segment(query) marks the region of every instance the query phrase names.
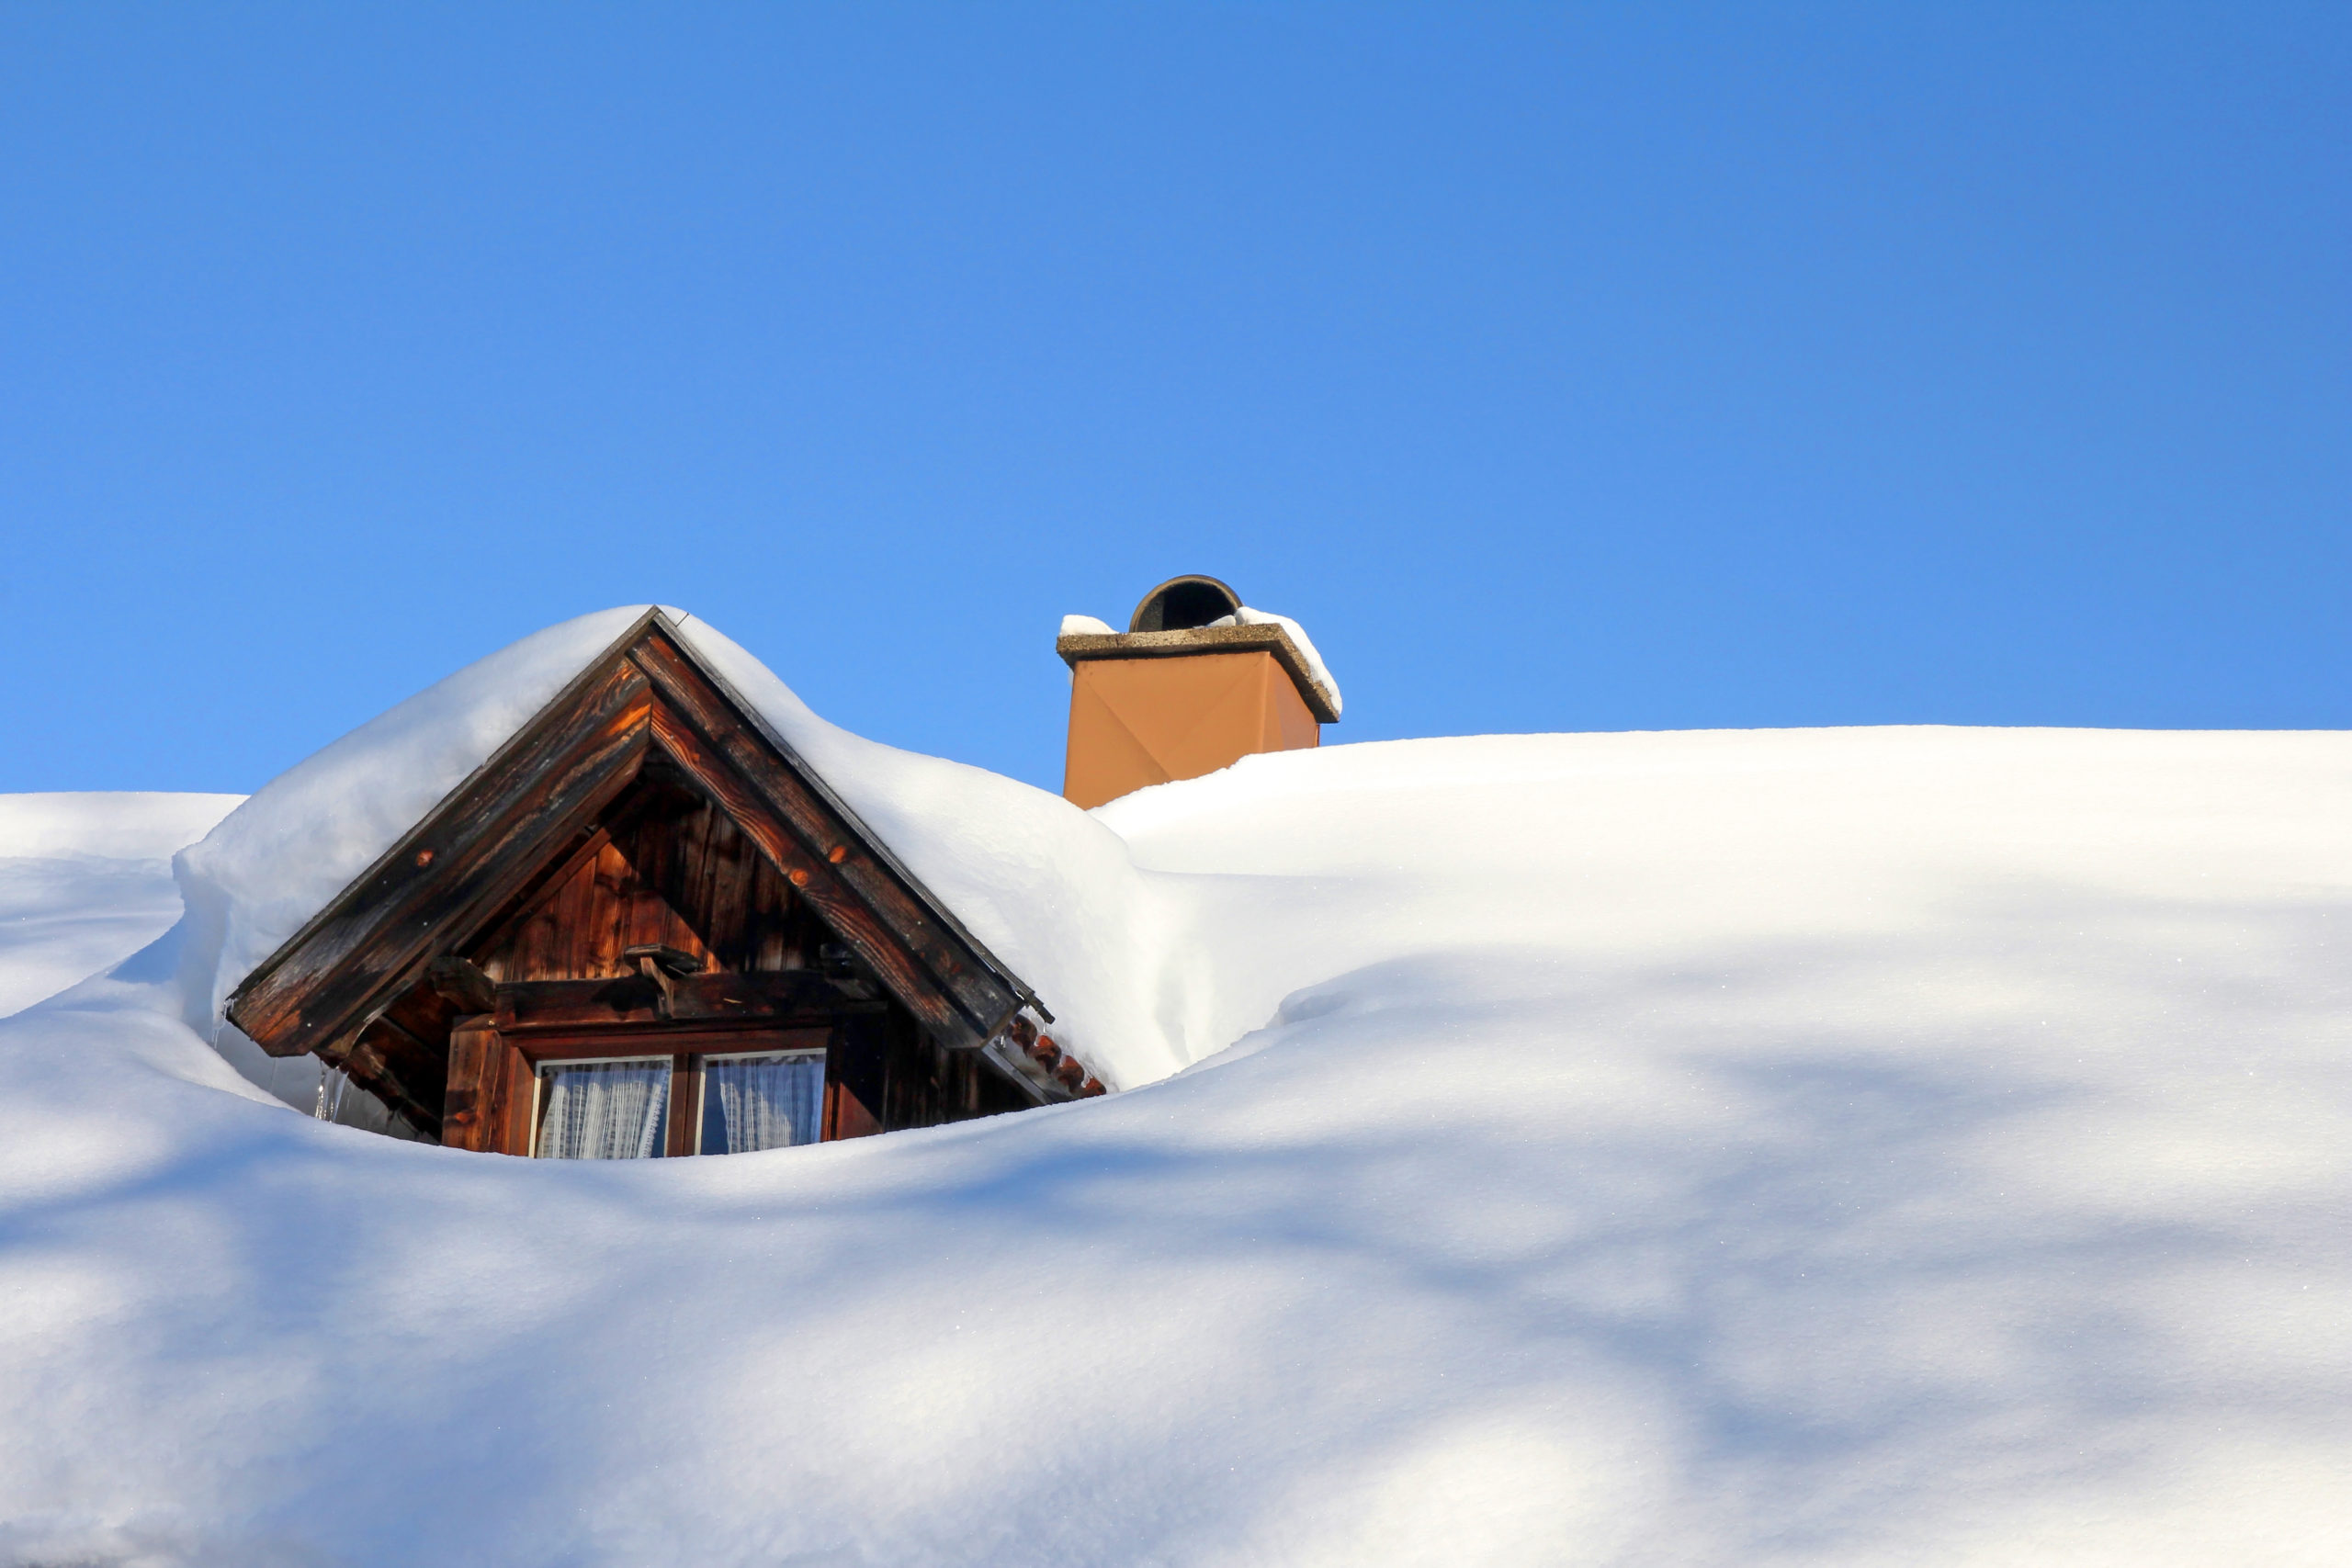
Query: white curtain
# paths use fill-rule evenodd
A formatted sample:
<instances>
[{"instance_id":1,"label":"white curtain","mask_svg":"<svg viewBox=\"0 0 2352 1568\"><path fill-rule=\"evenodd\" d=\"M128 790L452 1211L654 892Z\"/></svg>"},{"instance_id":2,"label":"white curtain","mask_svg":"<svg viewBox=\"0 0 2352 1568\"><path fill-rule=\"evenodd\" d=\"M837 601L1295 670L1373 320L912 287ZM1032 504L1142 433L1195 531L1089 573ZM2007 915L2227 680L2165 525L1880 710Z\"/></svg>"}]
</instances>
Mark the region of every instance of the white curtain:
<instances>
[{"instance_id":1,"label":"white curtain","mask_svg":"<svg viewBox=\"0 0 2352 1568\"><path fill-rule=\"evenodd\" d=\"M538 1138L538 1156L553 1158L650 1158L661 1155L672 1071L668 1059L550 1066L546 1069L546 1106Z\"/></svg>"},{"instance_id":2,"label":"white curtain","mask_svg":"<svg viewBox=\"0 0 2352 1568\"><path fill-rule=\"evenodd\" d=\"M705 1069L723 1127L723 1152L731 1154L810 1143L818 1141L825 1073L822 1055L802 1056L707 1060Z\"/></svg>"}]
</instances>

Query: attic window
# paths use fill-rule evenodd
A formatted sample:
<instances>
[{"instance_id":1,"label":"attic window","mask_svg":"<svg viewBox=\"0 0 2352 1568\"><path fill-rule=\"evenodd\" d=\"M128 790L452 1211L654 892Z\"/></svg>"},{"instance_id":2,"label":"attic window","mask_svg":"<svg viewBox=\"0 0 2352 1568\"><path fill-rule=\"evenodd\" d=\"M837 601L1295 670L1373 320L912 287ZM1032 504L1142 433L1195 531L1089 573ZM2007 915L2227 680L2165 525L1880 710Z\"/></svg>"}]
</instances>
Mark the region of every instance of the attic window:
<instances>
[{"instance_id":1,"label":"attic window","mask_svg":"<svg viewBox=\"0 0 2352 1568\"><path fill-rule=\"evenodd\" d=\"M533 1153L540 1158L637 1159L686 1153L735 1154L814 1143L821 1137L827 1055L821 1047L695 1055L544 1060L537 1066L538 1113ZM682 1137L670 1134L673 1119L683 1121Z\"/></svg>"},{"instance_id":2,"label":"attic window","mask_svg":"<svg viewBox=\"0 0 2352 1568\"><path fill-rule=\"evenodd\" d=\"M826 1067L823 1051L703 1057L701 1122L696 1146L702 1154L734 1154L817 1142L820 1133Z\"/></svg>"},{"instance_id":3,"label":"attic window","mask_svg":"<svg viewBox=\"0 0 2352 1568\"><path fill-rule=\"evenodd\" d=\"M536 1152L541 1158L652 1158L663 1151L673 1067L668 1056L606 1061L546 1063L540 1069L541 1113Z\"/></svg>"}]
</instances>

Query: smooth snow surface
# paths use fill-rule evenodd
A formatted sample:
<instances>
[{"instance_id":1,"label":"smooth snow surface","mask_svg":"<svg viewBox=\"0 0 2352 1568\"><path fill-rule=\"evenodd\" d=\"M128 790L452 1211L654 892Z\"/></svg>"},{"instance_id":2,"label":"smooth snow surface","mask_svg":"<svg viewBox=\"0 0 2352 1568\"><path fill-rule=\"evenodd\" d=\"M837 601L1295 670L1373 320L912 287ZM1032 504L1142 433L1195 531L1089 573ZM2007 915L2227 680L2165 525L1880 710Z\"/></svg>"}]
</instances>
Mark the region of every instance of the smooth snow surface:
<instances>
[{"instance_id":1,"label":"smooth snow surface","mask_svg":"<svg viewBox=\"0 0 2352 1568\"><path fill-rule=\"evenodd\" d=\"M1064 884L1054 942L1098 919L1128 976L1090 1002L1106 1027L1149 1021L1169 1060L1231 1049L1109 1099L922 1133L723 1158L562 1166L406 1145L291 1115L244 1083L180 1019L178 934L0 1029L0 1562L126 1564L720 1564L1032 1565L2340 1563L2352 1559L2352 736L1898 730L1470 739L1277 753L1082 814L831 732L879 827L912 832L961 807L989 846L922 851L970 879L1040 863L1022 897Z\"/></svg>"},{"instance_id":2,"label":"smooth snow surface","mask_svg":"<svg viewBox=\"0 0 2352 1568\"><path fill-rule=\"evenodd\" d=\"M172 854L207 833L242 797L236 795L136 793L62 793L0 795L0 1017L19 1010L138 951L171 927L182 913L169 863Z\"/></svg>"}]
</instances>

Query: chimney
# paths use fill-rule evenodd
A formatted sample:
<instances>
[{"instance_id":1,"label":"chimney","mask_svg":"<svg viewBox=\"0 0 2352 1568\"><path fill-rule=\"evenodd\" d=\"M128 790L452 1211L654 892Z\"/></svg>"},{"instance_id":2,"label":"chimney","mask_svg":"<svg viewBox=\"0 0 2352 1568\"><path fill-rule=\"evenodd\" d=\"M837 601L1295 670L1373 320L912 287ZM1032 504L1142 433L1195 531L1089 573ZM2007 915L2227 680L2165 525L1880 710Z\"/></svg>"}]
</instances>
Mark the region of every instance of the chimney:
<instances>
[{"instance_id":1,"label":"chimney","mask_svg":"<svg viewBox=\"0 0 2352 1568\"><path fill-rule=\"evenodd\" d=\"M1170 579L1142 599L1124 636L1095 621L1085 630L1067 621L1056 649L1073 671L1064 795L1087 809L1148 785L1201 776L1253 753L1318 746L1321 724L1338 721L1338 702L1320 682L1315 660L1278 620L1250 619L1234 590L1217 579L1194 575Z\"/></svg>"}]
</instances>

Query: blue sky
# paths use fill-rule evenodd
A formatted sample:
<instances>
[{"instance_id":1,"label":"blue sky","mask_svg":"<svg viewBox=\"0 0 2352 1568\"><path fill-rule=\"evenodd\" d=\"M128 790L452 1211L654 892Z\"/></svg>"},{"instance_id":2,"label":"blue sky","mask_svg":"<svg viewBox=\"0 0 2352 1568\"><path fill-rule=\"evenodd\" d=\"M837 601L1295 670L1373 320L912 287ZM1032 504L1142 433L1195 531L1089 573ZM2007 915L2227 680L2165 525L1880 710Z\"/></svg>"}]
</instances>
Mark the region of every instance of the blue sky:
<instances>
[{"instance_id":1,"label":"blue sky","mask_svg":"<svg viewBox=\"0 0 2352 1568\"><path fill-rule=\"evenodd\" d=\"M2352 702L2352 7L2309 6L1280 7L11 7L0 13L0 597L18 637L0 787L248 789L412 691L548 622L649 598L690 607L759 653L825 715L872 736L1057 786L1067 681L1050 641L1066 611L1118 620L1161 577L1205 570L1308 626L1348 692L1335 742L1466 732L1891 723L2346 728Z\"/></svg>"}]
</instances>

